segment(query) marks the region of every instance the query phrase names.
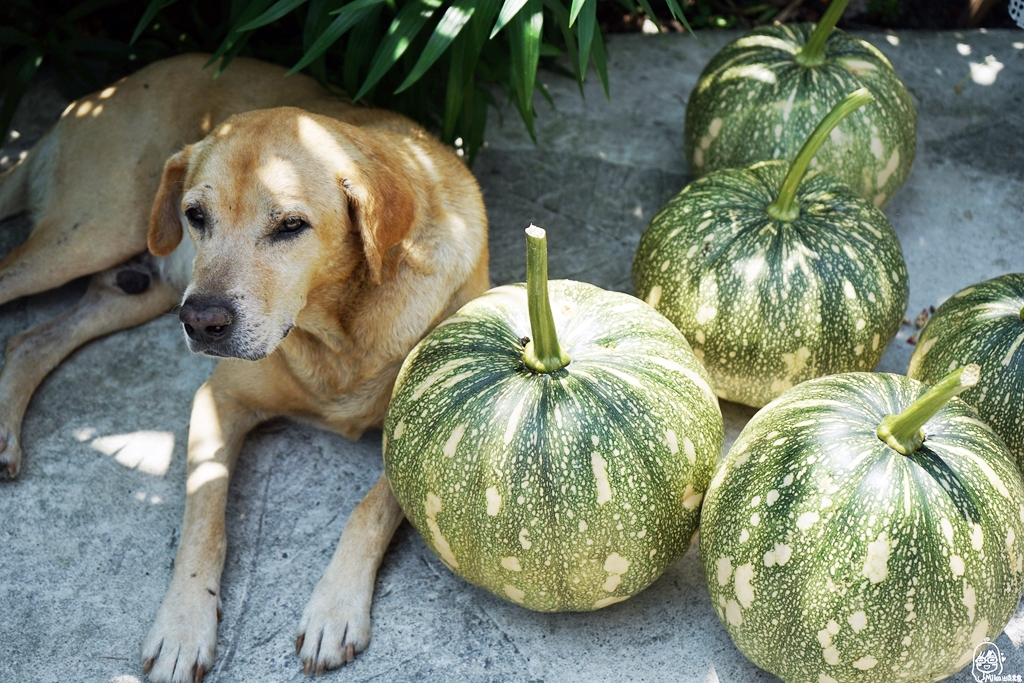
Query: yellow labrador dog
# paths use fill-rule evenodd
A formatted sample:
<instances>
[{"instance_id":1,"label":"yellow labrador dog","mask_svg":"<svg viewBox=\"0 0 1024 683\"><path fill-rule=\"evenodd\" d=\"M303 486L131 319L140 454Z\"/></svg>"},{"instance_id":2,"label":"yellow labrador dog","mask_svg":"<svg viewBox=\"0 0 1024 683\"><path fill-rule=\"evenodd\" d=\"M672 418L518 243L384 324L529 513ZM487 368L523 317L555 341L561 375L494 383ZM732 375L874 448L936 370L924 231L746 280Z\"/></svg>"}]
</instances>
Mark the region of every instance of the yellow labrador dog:
<instances>
[{"instance_id":1,"label":"yellow labrador dog","mask_svg":"<svg viewBox=\"0 0 1024 683\"><path fill-rule=\"evenodd\" d=\"M487 222L478 185L458 157L411 122L395 114L345 105L307 76L284 79L281 68L238 58L216 82L202 69L206 56L189 55L154 64L101 92L76 102L22 163L0 178L0 217L30 206L37 224L25 244L0 262L0 303L94 273L84 300L64 315L12 338L0 382L0 459L10 477L20 470L19 428L30 396L45 375L76 347L89 339L148 320L181 301L180 317L192 351L224 358L195 396L190 423L184 520L170 589L142 646L143 671L154 681L200 681L213 664L225 551L225 511L229 480L246 434L262 421L285 415L354 438L381 424L397 372L408 351L428 330L488 287ZM370 634L370 606L376 571L402 514L383 476L351 515L333 557L301 616L296 644L307 673L344 665L368 645Z\"/></svg>"}]
</instances>

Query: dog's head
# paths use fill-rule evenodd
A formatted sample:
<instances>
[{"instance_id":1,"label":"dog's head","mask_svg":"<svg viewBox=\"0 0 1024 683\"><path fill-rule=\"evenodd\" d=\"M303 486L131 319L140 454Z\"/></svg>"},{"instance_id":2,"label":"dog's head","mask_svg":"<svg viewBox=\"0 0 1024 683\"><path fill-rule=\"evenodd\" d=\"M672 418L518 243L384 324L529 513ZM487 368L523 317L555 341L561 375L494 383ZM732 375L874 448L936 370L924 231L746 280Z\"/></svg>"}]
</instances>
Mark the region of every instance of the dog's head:
<instances>
[{"instance_id":1,"label":"dog's head","mask_svg":"<svg viewBox=\"0 0 1024 683\"><path fill-rule=\"evenodd\" d=\"M289 332L312 292L335 288L339 299L345 299L345 289L372 286L387 278L400 256L400 245L418 220L419 202L406 171L410 161L381 135L290 107L251 112L228 119L203 140L168 159L151 216L148 246L158 256L171 253L183 238L183 223L197 248L193 272L179 313L192 351L209 355L257 360L271 353Z\"/></svg>"}]
</instances>

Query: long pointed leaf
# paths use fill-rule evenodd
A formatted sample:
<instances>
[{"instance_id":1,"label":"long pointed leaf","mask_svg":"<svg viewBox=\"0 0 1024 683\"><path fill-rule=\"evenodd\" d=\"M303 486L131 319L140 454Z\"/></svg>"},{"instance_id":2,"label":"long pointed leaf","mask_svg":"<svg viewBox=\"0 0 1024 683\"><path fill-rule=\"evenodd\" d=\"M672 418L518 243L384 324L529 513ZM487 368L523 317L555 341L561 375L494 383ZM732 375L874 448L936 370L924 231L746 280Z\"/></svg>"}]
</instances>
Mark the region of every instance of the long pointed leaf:
<instances>
[{"instance_id":1,"label":"long pointed leaf","mask_svg":"<svg viewBox=\"0 0 1024 683\"><path fill-rule=\"evenodd\" d=\"M416 35L441 5L441 0L412 0L401 9L391 24L371 63L370 71L354 99L359 100L373 87L404 53Z\"/></svg>"},{"instance_id":2,"label":"long pointed leaf","mask_svg":"<svg viewBox=\"0 0 1024 683\"><path fill-rule=\"evenodd\" d=\"M466 116L462 112L464 98L475 89L474 76L481 51L488 37L489 29L503 0L478 0L478 5L467 27L456 39L452 46L451 63L446 95L443 130L443 139L448 142L454 141L454 132L460 119Z\"/></svg>"},{"instance_id":3,"label":"long pointed leaf","mask_svg":"<svg viewBox=\"0 0 1024 683\"><path fill-rule=\"evenodd\" d=\"M255 19L239 27L238 31L251 31L271 23L285 16L300 6L309 1L307 0L280 0L273 5Z\"/></svg>"},{"instance_id":4,"label":"long pointed leaf","mask_svg":"<svg viewBox=\"0 0 1024 683\"><path fill-rule=\"evenodd\" d=\"M161 10L177 2L177 0L151 0L138 23L129 42L129 45L134 44L145 29Z\"/></svg>"},{"instance_id":5,"label":"long pointed leaf","mask_svg":"<svg viewBox=\"0 0 1024 683\"><path fill-rule=\"evenodd\" d=\"M692 29L686 19L683 12L678 3L677 0L666 0L669 7L670 11L676 19L680 21L691 35L691 36L696 37L693 32Z\"/></svg>"},{"instance_id":6,"label":"long pointed leaf","mask_svg":"<svg viewBox=\"0 0 1024 683\"><path fill-rule=\"evenodd\" d=\"M573 0L570 11L569 16L569 25L570 27L574 24L585 1L586 0Z\"/></svg>"},{"instance_id":7,"label":"long pointed leaf","mask_svg":"<svg viewBox=\"0 0 1024 683\"><path fill-rule=\"evenodd\" d=\"M662 26L654 12L648 0L637 0L645 13L647 18L651 20L660 32L663 30Z\"/></svg>"},{"instance_id":8,"label":"long pointed leaf","mask_svg":"<svg viewBox=\"0 0 1024 683\"><path fill-rule=\"evenodd\" d=\"M364 66L370 58L375 45L379 44L381 39L380 16L386 4L380 3L367 10L367 16L355 26L347 42L343 65L343 81L345 90L349 93L357 92L360 82L360 77Z\"/></svg>"},{"instance_id":9,"label":"long pointed leaf","mask_svg":"<svg viewBox=\"0 0 1024 683\"><path fill-rule=\"evenodd\" d=\"M596 10L597 0L583 0L583 6L580 13L578 26L579 40L579 60L581 68L581 80L585 77L590 55L591 46L595 32L599 31L596 21Z\"/></svg>"},{"instance_id":10,"label":"long pointed leaf","mask_svg":"<svg viewBox=\"0 0 1024 683\"><path fill-rule=\"evenodd\" d=\"M369 15L371 11L383 4L386 0L355 0L337 11L337 16L324 32L316 39L300 60L285 74L290 75L301 70L322 54L346 32Z\"/></svg>"},{"instance_id":11,"label":"long pointed leaf","mask_svg":"<svg viewBox=\"0 0 1024 683\"><path fill-rule=\"evenodd\" d=\"M607 72L606 53L604 41L599 28L594 33L594 39L592 49L593 59L607 99L610 100L610 90Z\"/></svg>"},{"instance_id":12,"label":"long pointed leaf","mask_svg":"<svg viewBox=\"0 0 1024 683\"><path fill-rule=\"evenodd\" d=\"M64 16L67 21L74 22L97 11L106 7L124 2L126 0L87 0L76 6Z\"/></svg>"},{"instance_id":13,"label":"long pointed leaf","mask_svg":"<svg viewBox=\"0 0 1024 683\"><path fill-rule=\"evenodd\" d=\"M476 0L457 0L446 11L427 43L413 69L395 92L397 94L405 90L420 78L446 50L462 30L471 18L476 8Z\"/></svg>"},{"instance_id":14,"label":"long pointed leaf","mask_svg":"<svg viewBox=\"0 0 1024 683\"><path fill-rule=\"evenodd\" d=\"M509 38L511 46L511 77L514 85L516 104L531 136L535 139L533 120L532 98L539 59L539 50L543 21L543 8L541 0L528 0L522 12L518 13L509 24Z\"/></svg>"},{"instance_id":15,"label":"long pointed leaf","mask_svg":"<svg viewBox=\"0 0 1024 683\"><path fill-rule=\"evenodd\" d=\"M568 22L568 13L560 0L543 0L545 6L551 11L557 27L559 28L566 43L566 50L570 60L575 78L580 87L581 96L582 94L582 83L583 77L581 67L579 61L579 55L575 33L570 28Z\"/></svg>"},{"instance_id":16,"label":"long pointed leaf","mask_svg":"<svg viewBox=\"0 0 1024 683\"><path fill-rule=\"evenodd\" d=\"M237 0L233 0L232 7L232 18L237 14L237 19L232 25L224 39L203 68L209 67L222 57L226 57L218 68L218 74L223 71L237 53L236 44L243 38L247 40L247 35L252 32L243 31L239 28L258 16L271 4L272 0L251 0L243 6L236 7Z\"/></svg>"},{"instance_id":17,"label":"long pointed leaf","mask_svg":"<svg viewBox=\"0 0 1024 683\"><path fill-rule=\"evenodd\" d=\"M505 0L498 17L497 21L490 34L491 39L508 24L509 21L519 13L526 4L528 0Z\"/></svg>"}]
</instances>

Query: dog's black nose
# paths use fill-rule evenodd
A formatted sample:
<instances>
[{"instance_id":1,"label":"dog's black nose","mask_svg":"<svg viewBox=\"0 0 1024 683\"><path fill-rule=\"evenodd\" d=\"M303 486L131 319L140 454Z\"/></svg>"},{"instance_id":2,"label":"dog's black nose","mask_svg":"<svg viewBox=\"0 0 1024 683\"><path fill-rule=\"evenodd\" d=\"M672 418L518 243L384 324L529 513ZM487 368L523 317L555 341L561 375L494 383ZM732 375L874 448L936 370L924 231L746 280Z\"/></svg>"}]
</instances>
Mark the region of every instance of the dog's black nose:
<instances>
[{"instance_id":1,"label":"dog's black nose","mask_svg":"<svg viewBox=\"0 0 1024 683\"><path fill-rule=\"evenodd\" d=\"M190 297L182 305L179 312L179 318L183 323L186 334L195 341L210 343L222 341L229 336L234 318L233 311L230 306L220 302L214 302Z\"/></svg>"}]
</instances>

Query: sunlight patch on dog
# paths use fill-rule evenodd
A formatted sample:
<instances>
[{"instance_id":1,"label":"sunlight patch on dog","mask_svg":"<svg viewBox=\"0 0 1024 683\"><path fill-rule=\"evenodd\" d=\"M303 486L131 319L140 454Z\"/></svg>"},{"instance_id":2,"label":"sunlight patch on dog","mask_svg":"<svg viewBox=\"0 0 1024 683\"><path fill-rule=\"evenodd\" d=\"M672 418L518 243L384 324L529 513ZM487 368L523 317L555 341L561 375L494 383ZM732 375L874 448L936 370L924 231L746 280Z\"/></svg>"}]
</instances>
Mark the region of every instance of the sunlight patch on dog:
<instances>
[{"instance_id":1,"label":"sunlight patch on dog","mask_svg":"<svg viewBox=\"0 0 1024 683\"><path fill-rule=\"evenodd\" d=\"M139 431L131 433L104 436L93 439L90 444L93 449L112 457L120 464L144 473L163 477L169 468L175 443L174 435L169 432Z\"/></svg>"},{"instance_id":2,"label":"sunlight patch on dog","mask_svg":"<svg viewBox=\"0 0 1024 683\"><path fill-rule=\"evenodd\" d=\"M186 493L190 495L196 492L208 483L221 479L227 479L229 475L227 467L220 463L207 461L199 465L188 477L186 484Z\"/></svg>"}]
</instances>

